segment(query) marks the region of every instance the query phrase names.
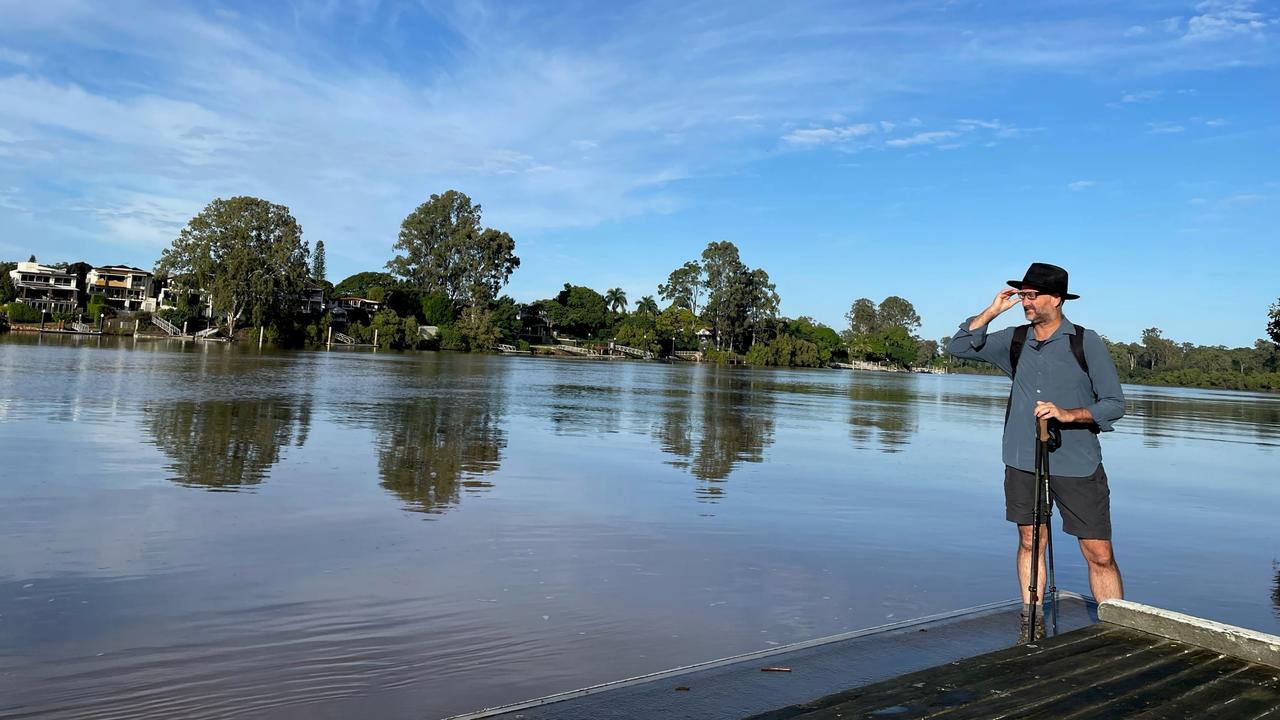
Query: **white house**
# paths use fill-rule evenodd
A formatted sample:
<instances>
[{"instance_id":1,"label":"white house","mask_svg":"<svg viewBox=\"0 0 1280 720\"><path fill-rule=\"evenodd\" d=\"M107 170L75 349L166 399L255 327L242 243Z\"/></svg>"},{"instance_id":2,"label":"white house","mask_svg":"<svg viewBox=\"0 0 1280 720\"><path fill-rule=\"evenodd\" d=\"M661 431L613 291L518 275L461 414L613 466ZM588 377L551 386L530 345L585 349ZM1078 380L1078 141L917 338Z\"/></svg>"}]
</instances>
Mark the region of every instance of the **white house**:
<instances>
[{"instance_id":1,"label":"white house","mask_svg":"<svg viewBox=\"0 0 1280 720\"><path fill-rule=\"evenodd\" d=\"M19 262L16 269L9 272L17 301L49 313L71 313L76 309L79 290L79 284L77 276L64 270L43 265L33 262Z\"/></svg>"},{"instance_id":2,"label":"white house","mask_svg":"<svg viewBox=\"0 0 1280 720\"><path fill-rule=\"evenodd\" d=\"M103 296L106 304L123 310L132 311L143 310L151 293L152 273L141 269L123 265L95 267L86 274L86 285L90 296L97 295Z\"/></svg>"}]
</instances>

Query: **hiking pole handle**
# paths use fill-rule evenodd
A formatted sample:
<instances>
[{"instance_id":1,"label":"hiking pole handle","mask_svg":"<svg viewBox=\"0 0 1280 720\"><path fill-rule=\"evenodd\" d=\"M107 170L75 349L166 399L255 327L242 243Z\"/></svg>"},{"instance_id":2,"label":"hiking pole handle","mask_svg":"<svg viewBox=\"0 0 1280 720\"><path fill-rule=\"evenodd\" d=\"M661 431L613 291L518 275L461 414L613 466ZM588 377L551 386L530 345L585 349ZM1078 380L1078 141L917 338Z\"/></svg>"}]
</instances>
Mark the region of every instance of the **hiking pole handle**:
<instances>
[{"instance_id":1,"label":"hiking pole handle","mask_svg":"<svg viewBox=\"0 0 1280 720\"><path fill-rule=\"evenodd\" d=\"M1043 418L1038 418L1037 425L1038 430L1037 439L1046 444L1050 440L1049 423L1050 418L1045 417Z\"/></svg>"}]
</instances>

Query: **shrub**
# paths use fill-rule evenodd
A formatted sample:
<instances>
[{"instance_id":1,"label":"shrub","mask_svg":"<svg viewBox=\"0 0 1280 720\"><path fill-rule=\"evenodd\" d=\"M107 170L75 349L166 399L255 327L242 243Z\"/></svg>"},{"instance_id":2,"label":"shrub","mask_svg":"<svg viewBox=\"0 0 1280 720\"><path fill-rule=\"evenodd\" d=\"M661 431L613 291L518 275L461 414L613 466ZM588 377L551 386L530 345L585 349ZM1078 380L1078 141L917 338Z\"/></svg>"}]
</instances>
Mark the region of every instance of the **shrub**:
<instances>
[{"instance_id":1,"label":"shrub","mask_svg":"<svg viewBox=\"0 0 1280 720\"><path fill-rule=\"evenodd\" d=\"M43 314L40 310L20 302L14 301L7 304L7 314L10 321L16 323L39 323L43 318Z\"/></svg>"}]
</instances>

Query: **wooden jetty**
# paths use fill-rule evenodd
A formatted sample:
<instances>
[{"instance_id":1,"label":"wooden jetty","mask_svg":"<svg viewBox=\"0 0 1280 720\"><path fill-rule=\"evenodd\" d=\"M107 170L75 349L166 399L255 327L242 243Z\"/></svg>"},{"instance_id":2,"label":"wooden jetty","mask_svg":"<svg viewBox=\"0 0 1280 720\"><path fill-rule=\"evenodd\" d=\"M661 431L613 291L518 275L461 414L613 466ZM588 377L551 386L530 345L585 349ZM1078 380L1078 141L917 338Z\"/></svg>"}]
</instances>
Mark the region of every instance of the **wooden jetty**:
<instances>
[{"instance_id":1,"label":"wooden jetty","mask_svg":"<svg viewBox=\"0 0 1280 720\"><path fill-rule=\"evenodd\" d=\"M1280 638L1124 601L1108 601L1100 607L1075 593L1063 593L1060 635L1029 645L1011 647L1020 603L1009 601L780 647L590 687L459 716L450 720L497 718L529 720L608 720L612 718L684 718L704 720L801 720L927 718L968 719L1006 717L1065 718L1239 718L1280 720Z\"/></svg>"},{"instance_id":2,"label":"wooden jetty","mask_svg":"<svg viewBox=\"0 0 1280 720\"><path fill-rule=\"evenodd\" d=\"M946 718L953 720L1017 717L1070 718L1139 718L1147 720L1170 718L1280 718L1280 638L1123 601L1103 603L1099 610L1100 623L1033 644L1013 647L838 693L813 701L751 716L750 720L826 720L861 718Z\"/></svg>"}]
</instances>

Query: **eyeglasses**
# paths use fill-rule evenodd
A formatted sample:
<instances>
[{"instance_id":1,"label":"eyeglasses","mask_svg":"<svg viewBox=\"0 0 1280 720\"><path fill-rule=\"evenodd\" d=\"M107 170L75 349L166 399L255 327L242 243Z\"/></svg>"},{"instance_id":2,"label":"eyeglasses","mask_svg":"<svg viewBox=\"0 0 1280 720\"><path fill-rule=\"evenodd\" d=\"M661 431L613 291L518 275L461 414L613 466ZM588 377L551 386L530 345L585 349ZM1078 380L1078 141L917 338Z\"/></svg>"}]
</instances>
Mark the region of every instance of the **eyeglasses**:
<instances>
[{"instance_id":1,"label":"eyeglasses","mask_svg":"<svg viewBox=\"0 0 1280 720\"><path fill-rule=\"evenodd\" d=\"M1014 293L1025 300L1034 301L1041 295L1052 295L1050 293L1035 291L1024 291L1026 290Z\"/></svg>"}]
</instances>

